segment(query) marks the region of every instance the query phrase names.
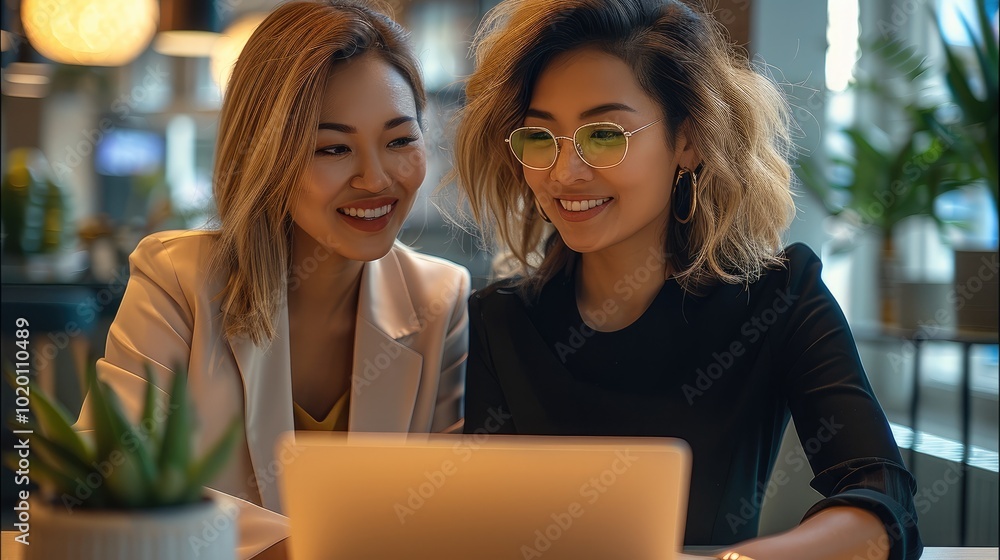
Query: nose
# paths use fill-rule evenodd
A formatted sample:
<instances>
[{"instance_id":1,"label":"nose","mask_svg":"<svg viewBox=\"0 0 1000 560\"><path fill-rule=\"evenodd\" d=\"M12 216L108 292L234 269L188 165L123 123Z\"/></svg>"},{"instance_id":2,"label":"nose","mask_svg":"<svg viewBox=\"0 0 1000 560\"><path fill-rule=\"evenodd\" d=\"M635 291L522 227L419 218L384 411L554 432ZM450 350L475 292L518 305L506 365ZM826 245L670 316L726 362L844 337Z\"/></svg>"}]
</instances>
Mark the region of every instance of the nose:
<instances>
[{"instance_id":1,"label":"nose","mask_svg":"<svg viewBox=\"0 0 1000 560\"><path fill-rule=\"evenodd\" d=\"M583 161L577 150L576 141L570 138L561 137L556 140L562 143L555 162L550 170L551 179L565 185L591 180L593 169Z\"/></svg>"},{"instance_id":2,"label":"nose","mask_svg":"<svg viewBox=\"0 0 1000 560\"><path fill-rule=\"evenodd\" d=\"M368 191L372 193L379 193L387 189L391 185L392 181L379 157L375 155L362 156L360 163L361 167L358 174L353 177L350 183L351 187L356 189Z\"/></svg>"}]
</instances>

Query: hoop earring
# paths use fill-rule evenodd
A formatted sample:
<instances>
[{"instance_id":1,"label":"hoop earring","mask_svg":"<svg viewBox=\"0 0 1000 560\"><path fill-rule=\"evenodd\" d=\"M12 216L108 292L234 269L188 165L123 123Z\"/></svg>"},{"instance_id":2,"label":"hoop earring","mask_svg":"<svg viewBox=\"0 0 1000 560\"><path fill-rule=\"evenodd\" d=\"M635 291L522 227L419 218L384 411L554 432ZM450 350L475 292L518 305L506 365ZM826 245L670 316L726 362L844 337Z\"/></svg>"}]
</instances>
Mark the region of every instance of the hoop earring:
<instances>
[{"instance_id":1,"label":"hoop earring","mask_svg":"<svg viewBox=\"0 0 1000 560\"><path fill-rule=\"evenodd\" d=\"M700 164L695 171L691 171L689 168L683 167L679 170L674 186L673 201L673 215L677 223L686 224L692 220L697 208L697 177L696 173L701 171L702 166ZM677 208L683 199L689 199L688 205L689 209L686 217L682 218L677 215Z\"/></svg>"},{"instance_id":2,"label":"hoop earring","mask_svg":"<svg viewBox=\"0 0 1000 560\"><path fill-rule=\"evenodd\" d=\"M550 219L542 208L537 198L535 198L534 201L535 206L538 213L543 220L548 223L551 223L551 219Z\"/></svg>"}]
</instances>

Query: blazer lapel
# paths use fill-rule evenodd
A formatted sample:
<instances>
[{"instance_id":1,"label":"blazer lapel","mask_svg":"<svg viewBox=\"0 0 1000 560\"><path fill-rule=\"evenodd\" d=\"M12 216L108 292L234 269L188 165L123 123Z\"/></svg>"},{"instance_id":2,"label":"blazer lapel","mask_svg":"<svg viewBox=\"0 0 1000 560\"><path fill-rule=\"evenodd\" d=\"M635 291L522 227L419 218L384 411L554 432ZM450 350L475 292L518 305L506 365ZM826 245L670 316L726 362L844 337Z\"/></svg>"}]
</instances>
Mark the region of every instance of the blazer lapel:
<instances>
[{"instance_id":1,"label":"blazer lapel","mask_svg":"<svg viewBox=\"0 0 1000 560\"><path fill-rule=\"evenodd\" d=\"M255 473L273 473L275 457L274 445L281 433L294 429L292 406L289 335L287 308L283 306L279 311L275 339L265 348L255 345L250 339L242 337L229 342L242 378L245 392L245 430L252 465ZM281 511L277 480L263 479L258 474L257 485L263 506L274 511Z\"/></svg>"},{"instance_id":2,"label":"blazer lapel","mask_svg":"<svg viewBox=\"0 0 1000 560\"><path fill-rule=\"evenodd\" d=\"M382 259L366 263L362 273L354 350L349 430L375 432L405 432L409 430L421 376L422 356L399 341L421 329L419 317L413 305L394 249ZM243 382L245 393L245 428L250 456L255 473L269 473L275 461L274 443L281 433L294 430L290 364L289 330L287 307L279 309L276 337L268 346L263 348L244 337L229 342ZM257 476L257 485L264 508L281 512L277 482Z\"/></svg>"},{"instance_id":3,"label":"blazer lapel","mask_svg":"<svg viewBox=\"0 0 1000 560\"><path fill-rule=\"evenodd\" d=\"M355 343L349 430L373 432L405 432L409 430L421 377L423 357L400 341L421 329L420 318L415 310L394 249L381 259L366 263L362 273Z\"/></svg>"}]
</instances>

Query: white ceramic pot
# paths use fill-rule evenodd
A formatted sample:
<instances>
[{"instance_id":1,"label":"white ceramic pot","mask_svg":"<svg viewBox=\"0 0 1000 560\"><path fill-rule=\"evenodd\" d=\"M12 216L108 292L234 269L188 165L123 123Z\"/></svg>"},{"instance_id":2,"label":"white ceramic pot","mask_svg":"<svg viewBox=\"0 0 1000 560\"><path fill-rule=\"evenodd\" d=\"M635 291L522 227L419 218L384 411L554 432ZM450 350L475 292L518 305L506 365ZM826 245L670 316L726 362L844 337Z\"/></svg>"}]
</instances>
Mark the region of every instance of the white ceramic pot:
<instances>
[{"instance_id":1,"label":"white ceramic pot","mask_svg":"<svg viewBox=\"0 0 1000 560\"><path fill-rule=\"evenodd\" d=\"M30 545L25 548L25 560L52 560L56 559L101 560L235 560L238 537L237 521L238 509L235 505L223 505L210 498L196 504L143 510L91 510L76 508L71 511L59 504L32 503L30 527Z\"/></svg>"}]
</instances>

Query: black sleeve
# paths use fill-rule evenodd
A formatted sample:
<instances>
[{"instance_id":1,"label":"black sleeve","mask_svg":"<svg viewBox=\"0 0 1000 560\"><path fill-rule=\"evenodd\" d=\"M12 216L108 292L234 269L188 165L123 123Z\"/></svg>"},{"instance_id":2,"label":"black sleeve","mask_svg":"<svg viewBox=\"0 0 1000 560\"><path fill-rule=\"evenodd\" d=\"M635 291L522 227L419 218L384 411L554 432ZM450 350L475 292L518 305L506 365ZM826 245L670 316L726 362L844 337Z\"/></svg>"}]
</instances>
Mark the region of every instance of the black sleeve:
<instances>
[{"instance_id":1,"label":"black sleeve","mask_svg":"<svg viewBox=\"0 0 1000 560\"><path fill-rule=\"evenodd\" d=\"M464 433L513 434L517 433L494 366L487 335L487 324L482 311L481 292L476 292L469 299L469 351L466 375Z\"/></svg>"},{"instance_id":2,"label":"black sleeve","mask_svg":"<svg viewBox=\"0 0 1000 560\"><path fill-rule=\"evenodd\" d=\"M905 467L885 416L870 386L847 322L838 304L821 279L821 262L813 252L803 245L794 245L785 252L788 259L788 282L783 288L790 303L784 329L773 339L775 355L780 356L779 365L784 375L783 384L800 441L816 476L810 484L826 497L808 510L806 517L832 506L853 506L871 511L884 522L889 538L889 560L917 560L924 549L916 526L917 518L914 506L915 480Z\"/></svg>"}]
</instances>

